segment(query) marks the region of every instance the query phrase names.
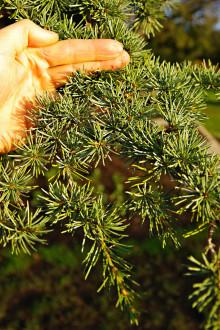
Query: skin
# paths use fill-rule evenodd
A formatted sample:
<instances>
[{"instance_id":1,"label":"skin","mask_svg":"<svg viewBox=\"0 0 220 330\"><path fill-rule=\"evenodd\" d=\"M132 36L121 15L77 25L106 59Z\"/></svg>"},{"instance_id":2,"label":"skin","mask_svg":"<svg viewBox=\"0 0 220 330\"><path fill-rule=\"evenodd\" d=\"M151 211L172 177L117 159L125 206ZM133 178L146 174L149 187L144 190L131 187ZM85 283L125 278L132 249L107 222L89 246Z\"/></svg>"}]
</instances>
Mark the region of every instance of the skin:
<instances>
[{"instance_id":1,"label":"skin","mask_svg":"<svg viewBox=\"0 0 220 330\"><path fill-rule=\"evenodd\" d=\"M75 70L85 70L88 72L99 70L112 70L121 68L128 64L130 59L128 53L124 51L122 46L118 41L109 39L84 40L72 39L62 41L58 41L58 35L52 31L44 30L32 22L25 19L8 26L0 30L0 91L1 95L0 102L0 153L7 153L16 148L14 144L25 136L25 132L29 127L26 116L29 109L33 106L34 98L36 94L43 94L47 91L51 94L55 94L56 88L66 83L70 74Z\"/></svg>"}]
</instances>

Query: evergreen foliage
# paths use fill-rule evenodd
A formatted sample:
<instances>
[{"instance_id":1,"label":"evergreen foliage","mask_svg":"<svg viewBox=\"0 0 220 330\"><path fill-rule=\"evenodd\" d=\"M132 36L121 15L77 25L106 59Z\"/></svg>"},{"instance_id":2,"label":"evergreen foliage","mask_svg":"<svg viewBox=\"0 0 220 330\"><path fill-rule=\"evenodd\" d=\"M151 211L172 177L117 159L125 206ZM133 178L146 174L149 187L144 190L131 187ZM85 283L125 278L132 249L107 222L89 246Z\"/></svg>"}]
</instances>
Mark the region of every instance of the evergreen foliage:
<instances>
[{"instance_id":1,"label":"evergreen foliage","mask_svg":"<svg viewBox=\"0 0 220 330\"><path fill-rule=\"evenodd\" d=\"M133 278L132 266L123 259L126 253L126 229L133 217L139 216L148 225L150 235L157 235L164 246L170 239L177 248L182 239L179 229L183 225L179 217L188 212L189 220L185 227L185 238L203 230L207 230L207 247L203 256L204 264L191 257L195 265L189 270L205 277L204 281L195 285L195 290L191 296L194 300L193 306L207 315L205 329L218 329L220 322L220 264L218 248L212 241L213 231L219 227L220 191L219 156L209 153L206 141L198 134L198 126L206 116L201 112L206 106L206 90L211 89L220 100L220 71L210 63L197 66L189 62L172 64L160 61L152 54L143 38L137 32L143 28L146 34L152 34L161 27L161 22L164 17L164 8L171 2L148 0L74 0L1 0L1 14L13 20L30 19L42 27L58 32L60 39L75 38L111 38L119 40L131 56L131 62L126 68L112 72L96 72L89 75L85 72L75 72L66 85L60 88L56 96L36 96L37 107L30 111L29 120L34 124L27 134L26 142L21 142L16 151L1 156L0 193L0 210L1 242L3 246L11 245L12 251L18 253L22 250L28 253L39 243L45 244L46 233L58 222L62 223L64 233L73 235L78 229L83 232L82 250L87 243L90 248L85 261L85 273L87 277L99 258L103 258L103 282L99 288L115 286L119 295L117 305L126 311L131 322L138 324L138 313L135 300L140 290ZM88 174L100 163L104 164L114 154L125 159L125 165L134 170L129 180L128 200L121 205L105 204L101 195L94 193ZM37 177L47 176L48 170L53 172L46 186L39 187ZM167 127L161 127L154 121L157 116L167 121ZM170 189L166 189L164 181L167 176L171 182ZM40 194L36 202L34 196Z\"/></svg>"},{"instance_id":2,"label":"evergreen foliage","mask_svg":"<svg viewBox=\"0 0 220 330\"><path fill-rule=\"evenodd\" d=\"M161 59L165 59L174 62L188 59L196 61L206 59L206 60L210 59L215 63L219 62L220 42L219 44L220 36L220 31L218 27L220 4L218 0L180 0L173 10L169 10L168 19L163 24L163 29L160 33L156 33L155 38L150 38L146 35L148 39L149 46L154 51L155 55L159 55Z\"/></svg>"}]
</instances>

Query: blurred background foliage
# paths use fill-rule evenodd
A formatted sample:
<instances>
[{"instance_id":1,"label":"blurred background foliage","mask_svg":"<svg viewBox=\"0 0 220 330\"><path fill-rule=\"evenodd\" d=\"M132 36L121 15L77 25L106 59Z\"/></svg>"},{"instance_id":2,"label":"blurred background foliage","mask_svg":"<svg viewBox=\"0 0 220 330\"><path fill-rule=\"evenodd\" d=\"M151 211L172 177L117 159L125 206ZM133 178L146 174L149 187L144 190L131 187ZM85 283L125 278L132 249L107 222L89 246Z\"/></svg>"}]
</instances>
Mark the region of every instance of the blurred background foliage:
<instances>
[{"instance_id":1,"label":"blurred background foliage","mask_svg":"<svg viewBox=\"0 0 220 330\"><path fill-rule=\"evenodd\" d=\"M181 62L185 60L197 61L198 63L204 59L208 60L209 59L214 63L219 63L220 57L220 0L176 0L174 9L171 11L167 11L168 18L163 23L163 28L160 32L156 32L155 37L148 38L146 37L149 46L155 55L160 56L161 60L167 60L173 62Z\"/></svg>"},{"instance_id":2,"label":"blurred background foliage","mask_svg":"<svg viewBox=\"0 0 220 330\"><path fill-rule=\"evenodd\" d=\"M0 291L1 297L0 320L0 328L5 330L14 329L42 330L59 329L80 329L84 330L91 329L103 330L124 329L137 329L136 325L131 327L119 310L113 307L116 300L116 295L112 294L110 299L106 290L96 295L96 290L101 282L101 275L93 272L86 282L82 275L83 267L81 263L83 257L80 252L80 239L76 236L73 244L71 239L62 241L56 232L49 238L49 247L41 248L31 256L21 254L15 257L10 254L9 250L1 250L0 258L1 262L1 270ZM130 254L129 260L135 264L136 279L141 283L142 289L146 293L140 307L147 310L142 313L138 329L170 329L193 330L198 329L203 317L192 309L187 297L190 293L193 282L192 278L183 276L185 269L184 264L189 254L200 255L200 245L203 238L200 234L194 241L190 240L182 246L181 251L174 251L170 246L163 250L157 239L146 240L145 229L142 233L137 231L130 242L134 247Z\"/></svg>"},{"instance_id":3,"label":"blurred background foliage","mask_svg":"<svg viewBox=\"0 0 220 330\"><path fill-rule=\"evenodd\" d=\"M148 238L148 226L146 221L142 226L140 218L135 218L128 228L129 239L126 244L132 246L126 259L135 266L134 271L136 281L141 284L140 290L144 296L138 303L143 312L141 313L139 326L131 326L120 310L114 307L117 300L117 293L112 290L110 294L107 290L96 293L102 281L101 266L101 260L87 280L84 280L82 263L90 246L82 254L81 247L83 233L77 232L73 239L71 235L61 235L62 228L58 225L47 237L48 245L39 247L37 251L31 255L20 254L12 255L10 249L5 248L0 250L0 294L1 298L0 313L0 330L7 330L64 330L69 329L78 330L115 330L136 329L145 330L194 330L199 328L206 317L192 308L188 297L191 293L195 278L186 276L186 265L191 264L187 259L191 254L200 260L201 251L207 244L207 231L186 239L182 239L182 245L177 251L172 244L168 245L163 249L160 241L156 238ZM124 168L120 159L114 158L112 162L106 160L106 166L100 166L91 174L90 179L97 192L102 192L106 201L116 202L120 205L126 198L125 190L129 170ZM184 233L184 223L189 223L186 217L180 219L182 226L179 237ZM216 232L214 242L219 241L220 237ZM47 177L54 175L53 167ZM42 176L38 180L46 180Z\"/></svg>"},{"instance_id":4,"label":"blurred background foliage","mask_svg":"<svg viewBox=\"0 0 220 330\"><path fill-rule=\"evenodd\" d=\"M204 123L204 125L212 134L215 137L220 141L220 105L216 98L214 94L211 91L207 93L207 109L205 109L205 113L207 114L207 118Z\"/></svg>"},{"instance_id":5,"label":"blurred background foliage","mask_svg":"<svg viewBox=\"0 0 220 330\"><path fill-rule=\"evenodd\" d=\"M163 23L163 28L160 32L156 32L154 37L149 38L145 37L148 42L148 45L152 50L154 54L160 57L161 61L180 62L187 60L200 64L204 58L207 62L209 58L213 64L220 63L220 0L177 0L172 11L168 9L167 12L167 19ZM220 108L219 103L213 94L210 91L207 95L208 105L206 111L208 118L204 123L206 127L216 138L220 140Z\"/></svg>"},{"instance_id":6,"label":"blurred background foliage","mask_svg":"<svg viewBox=\"0 0 220 330\"><path fill-rule=\"evenodd\" d=\"M102 279L100 273L93 272L88 280L84 281L82 261L84 257L81 252L81 238L79 234L73 238L59 234L61 230L58 228L48 236L48 246L42 247L31 256L22 254L18 256L12 255L10 249L0 249L0 270L0 330L46 330L87 329L107 330L116 329L134 329L122 315L120 310L113 308L116 298L113 291L110 299L107 291L96 294ZM141 314L139 329L170 330L193 330L198 329L204 317L191 308L191 302L187 299L195 279L184 276L187 257L192 254L196 257L200 258L201 249L205 246L206 232L182 241L182 247L177 251L168 246L163 250L157 239L147 239L147 228L141 227L139 219L135 219L129 228L132 238L129 242L132 246L129 259L136 267L135 271L137 282L141 283L141 290L146 293L140 307L147 311ZM210 58L214 64L219 62L220 46L220 30L217 23L219 19L219 1L205 0L185 0L180 2L174 11L168 13L168 20L163 23L164 27L154 38L148 39L148 45L161 59L173 62L187 60L199 62L204 58ZM104 192L106 199L121 204L125 199L125 183L128 176L119 159L112 162L108 162L105 168L100 167L95 170L91 177L97 192ZM220 140L220 122L219 105L213 95L209 92L207 113L211 119L206 122L207 128ZM183 224L188 219L181 219Z\"/></svg>"}]
</instances>

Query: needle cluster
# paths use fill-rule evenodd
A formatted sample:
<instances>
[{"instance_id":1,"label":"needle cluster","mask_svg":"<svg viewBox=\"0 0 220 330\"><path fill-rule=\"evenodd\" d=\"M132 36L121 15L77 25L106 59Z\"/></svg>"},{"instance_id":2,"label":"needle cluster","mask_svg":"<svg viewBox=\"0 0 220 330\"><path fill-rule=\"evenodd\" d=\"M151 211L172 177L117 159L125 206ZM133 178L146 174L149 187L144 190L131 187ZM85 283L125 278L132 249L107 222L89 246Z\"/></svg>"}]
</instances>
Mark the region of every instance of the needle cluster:
<instances>
[{"instance_id":1,"label":"needle cluster","mask_svg":"<svg viewBox=\"0 0 220 330\"><path fill-rule=\"evenodd\" d=\"M63 233L72 235L79 230L83 232L82 250L88 243L89 249L85 261L86 278L101 257L103 261L103 282L100 287L115 286L119 295L117 305L128 312L131 323L138 323L138 311L135 306L136 284L132 277L132 267L124 259L126 247L126 229L134 217L140 217L143 222L147 222L150 235L157 235L164 247L170 239L178 247L183 238L179 228L183 226L180 216L187 213L195 228L185 225L184 237L192 236L203 230L207 232L208 243L204 257L205 266L192 257L191 261L198 265L189 269L207 277L205 281L196 285L196 290L190 298L196 298L193 306L207 313L206 329L217 329L219 324L220 294L220 265L218 249L212 242L213 228L219 228L220 193L219 156L210 153L205 138L199 134L198 127L205 117L203 110L206 106L206 93L210 88L220 100L220 67L205 62L200 66L191 63L173 64L162 62L151 53L144 38L140 36L139 31L149 36L161 27L165 9L172 1L137 0L52 0L1 0L1 14L15 20L28 18L43 27L58 32L60 39L75 38L111 38L119 40L131 57L131 62L126 68L112 72L97 72L89 75L85 72L75 72L64 87L59 88L57 96L36 96L36 108L29 113L29 119L34 124L27 134L26 142L21 143L16 151L1 156L0 179L0 213L1 241L3 246L11 245L12 251L17 253L22 249L28 253L39 243L45 243L46 234L59 222L63 227ZM113 155L124 159L125 166L133 170L128 182L127 201L120 206L105 203L101 194L95 194L88 174L100 164L105 165L106 159L111 160ZM158 117L164 120L164 126L157 125ZM39 186L39 177L45 177L43 186ZM170 183L167 189L167 179Z\"/></svg>"}]
</instances>

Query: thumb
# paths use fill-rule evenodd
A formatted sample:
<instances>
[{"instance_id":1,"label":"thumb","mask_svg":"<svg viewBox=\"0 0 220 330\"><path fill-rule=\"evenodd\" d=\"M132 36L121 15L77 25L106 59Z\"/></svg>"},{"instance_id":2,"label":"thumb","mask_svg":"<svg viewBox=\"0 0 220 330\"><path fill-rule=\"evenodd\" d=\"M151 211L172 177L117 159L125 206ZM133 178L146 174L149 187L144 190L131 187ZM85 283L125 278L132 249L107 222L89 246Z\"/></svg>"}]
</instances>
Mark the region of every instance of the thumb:
<instances>
[{"instance_id":1,"label":"thumb","mask_svg":"<svg viewBox=\"0 0 220 330\"><path fill-rule=\"evenodd\" d=\"M31 21L27 19L23 19L0 30L0 41L3 46L3 49L7 49L11 53L17 54L23 51L27 47L38 47L47 46L53 44L57 42L59 38L57 33L53 32L54 31L45 30L37 25Z\"/></svg>"}]
</instances>

